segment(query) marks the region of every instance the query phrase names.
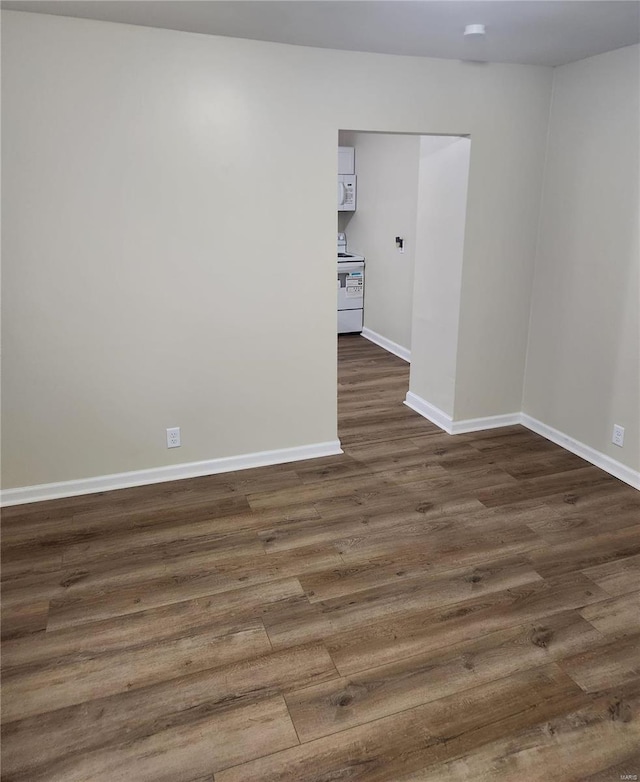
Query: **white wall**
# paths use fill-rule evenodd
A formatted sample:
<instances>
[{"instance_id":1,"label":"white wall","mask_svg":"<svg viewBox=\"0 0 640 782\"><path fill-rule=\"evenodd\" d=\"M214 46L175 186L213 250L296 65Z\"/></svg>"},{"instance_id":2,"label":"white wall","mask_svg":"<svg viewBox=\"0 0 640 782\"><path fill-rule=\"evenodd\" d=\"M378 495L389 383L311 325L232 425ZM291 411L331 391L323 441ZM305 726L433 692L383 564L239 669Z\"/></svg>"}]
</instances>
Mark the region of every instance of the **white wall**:
<instances>
[{"instance_id":1,"label":"white wall","mask_svg":"<svg viewBox=\"0 0 640 782\"><path fill-rule=\"evenodd\" d=\"M636 470L640 469L640 356L638 306L640 300L638 222L640 207L638 195L639 143L640 48L636 45L556 68L534 285L524 401L524 412ZM624 449L610 443L613 423L626 427Z\"/></svg>"},{"instance_id":2,"label":"white wall","mask_svg":"<svg viewBox=\"0 0 640 782\"><path fill-rule=\"evenodd\" d=\"M411 351L411 327L420 140L419 136L393 134L355 133L350 136L350 144L356 148L357 209L345 226L350 251L366 256L366 280L364 322L365 327L406 349ZM405 237L405 253L399 253L395 243L395 236Z\"/></svg>"},{"instance_id":3,"label":"white wall","mask_svg":"<svg viewBox=\"0 0 640 782\"><path fill-rule=\"evenodd\" d=\"M482 416L519 407L551 79L551 69L331 51L25 13L2 12L3 206L3 481L5 489L332 440L336 435L335 286L335 159L338 127L393 132L473 135L457 373L465 416ZM166 450L164 429L182 426L183 448ZM348 101L340 88L348 72ZM296 295L302 278L305 295Z\"/></svg>"},{"instance_id":4,"label":"white wall","mask_svg":"<svg viewBox=\"0 0 640 782\"><path fill-rule=\"evenodd\" d=\"M452 417L454 413L464 243L471 144L468 138L423 136L420 141L420 148L414 294L412 307L414 326L413 352L424 360L412 363L410 377L410 391Z\"/></svg>"}]
</instances>

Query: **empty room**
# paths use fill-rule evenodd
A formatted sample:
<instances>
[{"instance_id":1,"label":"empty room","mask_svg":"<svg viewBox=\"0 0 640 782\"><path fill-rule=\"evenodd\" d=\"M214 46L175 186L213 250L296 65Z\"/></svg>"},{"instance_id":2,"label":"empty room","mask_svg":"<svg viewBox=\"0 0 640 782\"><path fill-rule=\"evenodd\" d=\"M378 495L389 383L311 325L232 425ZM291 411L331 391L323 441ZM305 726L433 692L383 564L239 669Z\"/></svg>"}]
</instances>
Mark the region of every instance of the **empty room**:
<instances>
[{"instance_id":1,"label":"empty room","mask_svg":"<svg viewBox=\"0 0 640 782\"><path fill-rule=\"evenodd\" d=\"M1 436L2 639L1 782L603 782L640 779L640 1L623 0L1 0L2 365Z\"/></svg>"}]
</instances>

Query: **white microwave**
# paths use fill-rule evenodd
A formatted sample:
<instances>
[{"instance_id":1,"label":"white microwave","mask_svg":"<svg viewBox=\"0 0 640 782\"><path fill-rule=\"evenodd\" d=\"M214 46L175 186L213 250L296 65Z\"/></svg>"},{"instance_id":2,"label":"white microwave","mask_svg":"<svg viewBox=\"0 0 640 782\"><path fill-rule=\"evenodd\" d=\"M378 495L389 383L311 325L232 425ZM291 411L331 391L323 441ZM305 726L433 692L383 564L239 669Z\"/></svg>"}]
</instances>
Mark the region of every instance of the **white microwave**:
<instances>
[{"instance_id":1,"label":"white microwave","mask_svg":"<svg viewBox=\"0 0 640 782\"><path fill-rule=\"evenodd\" d=\"M337 195L338 211L356 211L356 175L350 175L338 174L338 180Z\"/></svg>"}]
</instances>

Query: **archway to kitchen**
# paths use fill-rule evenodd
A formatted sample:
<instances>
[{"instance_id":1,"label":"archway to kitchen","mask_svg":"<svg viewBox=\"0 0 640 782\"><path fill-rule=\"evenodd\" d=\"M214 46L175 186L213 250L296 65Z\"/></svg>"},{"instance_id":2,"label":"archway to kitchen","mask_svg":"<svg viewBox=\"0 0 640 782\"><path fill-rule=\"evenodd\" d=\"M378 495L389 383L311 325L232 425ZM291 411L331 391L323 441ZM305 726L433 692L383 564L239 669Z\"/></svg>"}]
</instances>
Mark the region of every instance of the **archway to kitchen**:
<instances>
[{"instance_id":1,"label":"archway to kitchen","mask_svg":"<svg viewBox=\"0 0 640 782\"><path fill-rule=\"evenodd\" d=\"M350 153L339 154L339 180L355 184L355 209L338 208L338 251L364 257L362 300L358 301L357 265L350 274L352 257L338 264L338 434L345 447L364 419L375 433L376 423L401 435L407 411L399 406L403 401L429 418L440 413L451 418L453 414L462 277L462 269L471 142L469 136L398 134L364 131L340 130L338 141L340 148L352 149L354 178L340 174L350 162ZM362 305L361 321L350 310ZM371 342L388 352L372 350Z\"/></svg>"}]
</instances>

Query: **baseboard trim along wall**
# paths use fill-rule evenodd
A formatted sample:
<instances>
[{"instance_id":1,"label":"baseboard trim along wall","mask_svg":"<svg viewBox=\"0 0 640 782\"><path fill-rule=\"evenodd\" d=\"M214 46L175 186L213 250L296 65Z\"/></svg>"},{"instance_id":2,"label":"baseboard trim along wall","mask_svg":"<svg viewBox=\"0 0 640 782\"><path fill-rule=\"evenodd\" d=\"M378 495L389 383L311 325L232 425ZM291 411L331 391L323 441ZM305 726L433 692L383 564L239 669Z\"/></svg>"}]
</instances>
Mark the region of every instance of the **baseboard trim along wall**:
<instances>
[{"instance_id":1,"label":"baseboard trim along wall","mask_svg":"<svg viewBox=\"0 0 640 782\"><path fill-rule=\"evenodd\" d=\"M448 414L412 392L407 392L404 404L445 431L449 434L453 434L453 427L452 429L453 420Z\"/></svg>"},{"instance_id":2,"label":"baseboard trim along wall","mask_svg":"<svg viewBox=\"0 0 640 782\"><path fill-rule=\"evenodd\" d=\"M640 471L635 471L622 463L563 433L526 414L521 413L521 422L524 426L551 441L580 457L640 491Z\"/></svg>"},{"instance_id":3,"label":"baseboard trim along wall","mask_svg":"<svg viewBox=\"0 0 640 782\"><path fill-rule=\"evenodd\" d=\"M508 426L521 423L520 413L455 421L446 413L415 394L408 392L405 401L406 405L441 428L449 434L461 434Z\"/></svg>"},{"instance_id":4,"label":"baseboard trim along wall","mask_svg":"<svg viewBox=\"0 0 640 782\"><path fill-rule=\"evenodd\" d=\"M449 434L459 434L519 424L555 443L631 486L640 491L640 471L636 471L610 457L522 412L488 417L455 421L446 413L415 394L407 392L405 404Z\"/></svg>"},{"instance_id":5,"label":"baseboard trim along wall","mask_svg":"<svg viewBox=\"0 0 640 782\"><path fill-rule=\"evenodd\" d=\"M101 476L91 478L7 489L0 492L0 506L8 506L81 495L253 468L263 466L281 464L343 453L339 440L327 442L229 457ZM636 471L583 443L523 413L517 413L456 421L446 413L415 394L408 392L405 401L407 406L449 434L454 435L520 424L582 458L640 491L640 471Z\"/></svg>"},{"instance_id":6,"label":"baseboard trim along wall","mask_svg":"<svg viewBox=\"0 0 640 782\"><path fill-rule=\"evenodd\" d=\"M373 331L367 328L363 328L361 335L368 340L389 352L395 355L409 363L411 362L411 351Z\"/></svg>"},{"instance_id":7,"label":"baseboard trim along wall","mask_svg":"<svg viewBox=\"0 0 640 782\"><path fill-rule=\"evenodd\" d=\"M339 440L327 442L202 461L167 466L69 481L7 489L0 492L0 505L8 506L81 495L215 474L304 460L339 454L343 453Z\"/></svg>"}]
</instances>

